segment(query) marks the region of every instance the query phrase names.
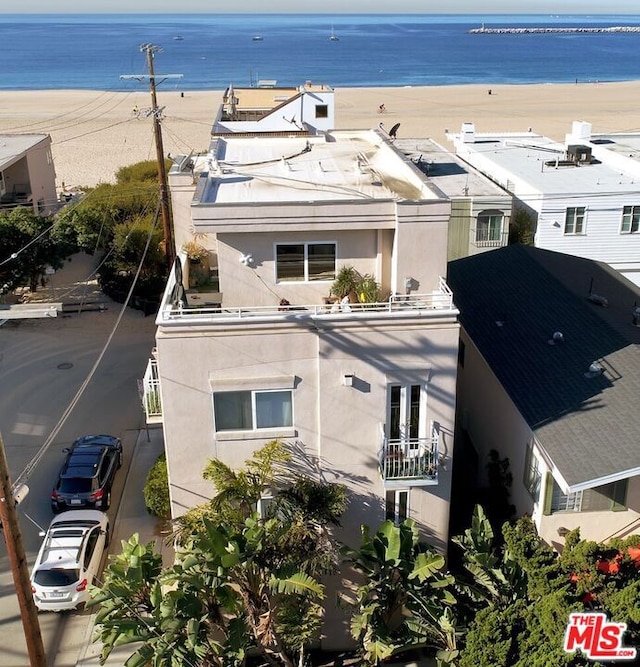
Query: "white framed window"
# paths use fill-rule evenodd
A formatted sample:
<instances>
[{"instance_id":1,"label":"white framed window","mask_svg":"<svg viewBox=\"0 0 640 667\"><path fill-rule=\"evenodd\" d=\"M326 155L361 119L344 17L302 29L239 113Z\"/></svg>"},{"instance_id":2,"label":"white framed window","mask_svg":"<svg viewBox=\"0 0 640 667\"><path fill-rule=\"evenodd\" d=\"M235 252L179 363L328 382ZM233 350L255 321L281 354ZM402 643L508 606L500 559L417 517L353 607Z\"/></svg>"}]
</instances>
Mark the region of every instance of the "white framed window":
<instances>
[{"instance_id":1,"label":"white framed window","mask_svg":"<svg viewBox=\"0 0 640 667\"><path fill-rule=\"evenodd\" d=\"M638 233L640 230L640 206L624 206L621 227L621 233L625 234Z\"/></svg>"},{"instance_id":2,"label":"white framed window","mask_svg":"<svg viewBox=\"0 0 640 667\"><path fill-rule=\"evenodd\" d=\"M583 235L585 232L585 215L586 211L585 207L567 207L565 218L564 235Z\"/></svg>"},{"instance_id":3,"label":"white framed window","mask_svg":"<svg viewBox=\"0 0 640 667\"><path fill-rule=\"evenodd\" d=\"M297 243L277 244L275 249L276 281L281 282L297 281L301 282L316 281L333 281L336 276L336 242L310 242L308 243Z\"/></svg>"},{"instance_id":4,"label":"white framed window","mask_svg":"<svg viewBox=\"0 0 640 667\"><path fill-rule=\"evenodd\" d=\"M504 217L501 211L483 211L478 216L476 226L476 244L481 245L495 245L501 242L503 222Z\"/></svg>"},{"instance_id":5,"label":"white framed window","mask_svg":"<svg viewBox=\"0 0 640 667\"><path fill-rule=\"evenodd\" d=\"M534 451L532 442L527 442L524 468L523 483L534 501L538 503L540 492L542 479L542 475L539 461Z\"/></svg>"},{"instance_id":6,"label":"white framed window","mask_svg":"<svg viewBox=\"0 0 640 667\"><path fill-rule=\"evenodd\" d=\"M230 391L214 392L213 397L215 427L216 432L229 431L250 431L264 429L291 427L293 423L293 394L291 390L271 390L265 391L251 390L249 391Z\"/></svg>"},{"instance_id":7,"label":"white framed window","mask_svg":"<svg viewBox=\"0 0 640 667\"><path fill-rule=\"evenodd\" d=\"M409 490L405 489L393 489L386 491L386 502L385 519L392 521L397 525L399 525L409 518Z\"/></svg>"},{"instance_id":8,"label":"white framed window","mask_svg":"<svg viewBox=\"0 0 640 667\"><path fill-rule=\"evenodd\" d=\"M551 505L551 512L571 511L576 512L599 511L621 511L626 509L628 480L625 479L593 488L568 494L564 494L558 484L554 481Z\"/></svg>"}]
</instances>

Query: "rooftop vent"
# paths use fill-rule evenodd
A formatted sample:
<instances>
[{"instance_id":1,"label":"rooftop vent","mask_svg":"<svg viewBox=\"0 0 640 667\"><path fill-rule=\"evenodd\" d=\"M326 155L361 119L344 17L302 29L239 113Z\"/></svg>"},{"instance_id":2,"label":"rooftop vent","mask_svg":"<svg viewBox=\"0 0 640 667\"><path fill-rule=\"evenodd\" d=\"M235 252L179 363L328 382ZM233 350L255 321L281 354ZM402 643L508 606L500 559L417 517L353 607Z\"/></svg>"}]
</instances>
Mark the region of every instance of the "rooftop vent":
<instances>
[{"instance_id":1,"label":"rooftop vent","mask_svg":"<svg viewBox=\"0 0 640 667\"><path fill-rule=\"evenodd\" d=\"M463 122L461 128L461 139L463 143L475 143L475 127L474 123L470 122Z\"/></svg>"},{"instance_id":2,"label":"rooftop vent","mask_svg":"<svg viewBox=\"0 0 640 667\"><path fill-rule=\"evenodd\" d=\"M561 344L565 342L565 339L563 333L559 331L555 331L552 336L548 341L549 345L557 345Z\"/></svg>"},{"instance_id":3,"label":"rooftop vent","mask_svg":"<svg viewBox=\"0 0 640 667\"><path fill-rule=\"evenodd\" d=\"M573 144L567 146L567 160L575 164L590 164L592 161L592 148L584 145Z\"/></svg>"},{"instance_id":4,"label":"rooftop vent","mask_svg":"<svg viewBox=\"0 0 640 667\"><path fill-rule=\"evenodd\" d=\"M602 365L596 361L595 361L590 364L588 371L583 375L587 378L592 378L600 376L604 374L604 369Z\"/></svg>"},{"instance_id":5,"label":"rooftop vent","mask_svg":"<svg viewBox=\"0 0 640 667\"><path fill-rule=\"evenodd\" d=\"M597 305L604 307L608 307L608 299L604 296L593 293L590 293L587 298L591 302Z\"/></svg>"}]
</instances>

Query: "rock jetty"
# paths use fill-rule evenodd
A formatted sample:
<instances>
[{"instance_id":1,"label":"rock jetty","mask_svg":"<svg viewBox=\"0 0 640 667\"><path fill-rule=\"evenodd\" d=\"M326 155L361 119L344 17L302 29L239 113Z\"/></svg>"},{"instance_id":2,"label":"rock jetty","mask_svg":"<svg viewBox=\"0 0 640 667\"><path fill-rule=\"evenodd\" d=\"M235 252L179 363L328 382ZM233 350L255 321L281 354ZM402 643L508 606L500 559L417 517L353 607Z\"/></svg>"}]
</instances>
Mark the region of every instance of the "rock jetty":
<instances>
[{"instance_id":1,"label":"rock jetty","mask_svg":"<svg viewBox=\"0 0 640 667\"><path fill-rule=\"evenodd\" d=\"M493 28L487 28L483 25L482 27L469 30L469 34L552 34L557 33L561 34L572 33L640 33L640 26L624 26L602 27L515 27Z\"/></svg>"}]
</instances>

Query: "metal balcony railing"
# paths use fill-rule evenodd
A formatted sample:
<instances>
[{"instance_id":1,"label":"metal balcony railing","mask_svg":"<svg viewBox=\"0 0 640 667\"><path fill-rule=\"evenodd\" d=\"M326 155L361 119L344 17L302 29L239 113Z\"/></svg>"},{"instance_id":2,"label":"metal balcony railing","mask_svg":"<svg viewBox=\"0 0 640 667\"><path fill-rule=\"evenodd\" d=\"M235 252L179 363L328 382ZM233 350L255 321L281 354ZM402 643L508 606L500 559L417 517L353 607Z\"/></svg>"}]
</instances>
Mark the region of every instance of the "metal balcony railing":
<instances>
[{"instance_id":1,"label":"metal balcony railing","mask_svg":"<svg viewBox=\"0 0 640 667\"><path fill-rule=\"evenodd\" d=\"M342 317L346 314L352 315L393 314L402 311L408 315L412 310L417 315L433 314L438 315L444 311L453 311L455 308L451 291L444 279L440 277L437 291L422 294L414 293L406 295L392 295L386 302L315 304L305 305L228 307L224 303L218 307L195 307L171 304L166 299L160 309L157 320L158 324L188 320L206 320L207 322L254 319L267 317L284 319L293 316L298 318L311 317Z\"/></svg>"},{"instance_id":2,"label":"metal balcony railing","mask_svg":"<svg viewBox=\"0 0 640 667\"><path fill-rule=\"evenodd\" d=\"M499 232L484 228L471 229L472 239L472 243L477 247L505 247L508 243L508 230L502 230Z\"/></svg>"},{"instance_id":3,"label":"metal balcony railing","mask_svg":"<svg viewBox=\"0 0 640 667\"><path fill-rule=\"evenodd\" d=\"M399 481L418 482L423 485L438 484L438 431L433 425L430 438L389 439L383 435L379 455L381 474L385 482Z\"/></svg>"},{"instance_id":4,"label":"metal balcony railing","mask_svg":"<svg viewBox=\"0 0 640 667\"><path fill-rule=\"evenodd\" d=\"M159 378L156 359L150 359L147 366L142 383L142 396L143 408L145 412L147 424L162 423L162 410L160 386L160 380Z\"/></svg>"}]
</instances>

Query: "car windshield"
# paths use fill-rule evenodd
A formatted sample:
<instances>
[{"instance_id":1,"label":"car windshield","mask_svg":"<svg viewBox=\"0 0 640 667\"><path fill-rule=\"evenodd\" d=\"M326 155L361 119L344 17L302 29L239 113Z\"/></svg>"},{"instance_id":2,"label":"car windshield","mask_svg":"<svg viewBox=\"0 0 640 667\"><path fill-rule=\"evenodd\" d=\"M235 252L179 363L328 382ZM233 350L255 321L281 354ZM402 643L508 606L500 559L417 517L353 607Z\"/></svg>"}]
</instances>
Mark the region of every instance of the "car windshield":
<instances>
[{"instance_id":1,"label":"car windshield","mask_svg":"<svg viewBox=\"0 0 640 667\"><path fill-rule=\"evenodd\" d=\"M62 493L69 493L73 494L82 493L89 493L92 489L92 478L61 478L58 491Z\"/></svg>"},{"instance_id":2,"label":"car windshield","mask_svg":"<svg viewBox=\"0 0 640 667\"><path fill-rule=\"evenodd\" d=\"M78 581L79 577L79 570L75 569L42 569L36 571L34 577L35 583L41 586L52 587L62 587L71 585Z\"/></svg>"}]
</instances>

